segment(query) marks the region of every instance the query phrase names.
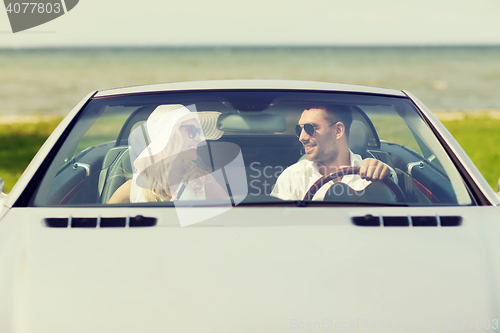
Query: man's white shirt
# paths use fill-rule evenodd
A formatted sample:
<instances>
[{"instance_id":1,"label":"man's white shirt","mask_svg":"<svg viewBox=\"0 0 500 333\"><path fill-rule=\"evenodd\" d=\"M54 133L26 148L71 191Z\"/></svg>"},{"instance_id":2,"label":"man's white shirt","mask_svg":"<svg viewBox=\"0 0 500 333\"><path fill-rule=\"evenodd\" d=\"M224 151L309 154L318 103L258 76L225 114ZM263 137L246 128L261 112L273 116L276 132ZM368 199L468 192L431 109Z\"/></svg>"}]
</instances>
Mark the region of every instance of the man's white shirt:
<instances>
[{"instance_id":1,"label":"man's white shirt","mask_svg":"<svg viewBox=\"0 0 500 333\"><path fill-rule=\"evenodd\" d=\"M323 175L319 172L318 163L304 159L292 165L283 171L278 178L271 194L271 196L277 197L283 200L302 200L308 189ZM372 182L364 179L357 175L347 175L342 177L341 182L349 186L354 190L358 191L362 190ZM320 188L313 198L313 200L322 200L330 187L334 184L332 181ZM351 166L356 166L360 167L363 161L360 155L355 154L350 151L350 156ZM397 176L394 170L390 167L391 179L397 183Z\"/></svg>"}]
</instances>

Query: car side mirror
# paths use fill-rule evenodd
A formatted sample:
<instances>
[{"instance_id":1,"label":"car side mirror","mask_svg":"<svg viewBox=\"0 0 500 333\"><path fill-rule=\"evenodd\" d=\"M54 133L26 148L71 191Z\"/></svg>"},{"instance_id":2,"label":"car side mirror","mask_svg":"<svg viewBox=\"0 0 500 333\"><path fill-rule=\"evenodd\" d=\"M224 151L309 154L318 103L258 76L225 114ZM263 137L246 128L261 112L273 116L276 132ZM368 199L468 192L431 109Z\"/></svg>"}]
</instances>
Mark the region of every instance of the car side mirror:
<instances>
[{"instance_id":1,"label":"car side mirror","mask_svg":"<svg viewBox=\"0 0 500 333\"><path fill-rule=\"evenodd\" d=\"M497 188L498 190L497 194L500 198L500 177L497 184Z\"/></svg>"},{"instance_id":2,"label":"car side mirror","mask_svg":"<svg viewBox=\"0 0 500 333\"><path fill-rule=\"evenodd\" d=\"M2 204L4 200L7 196L4 192L5 188L5 186L4 182L2 178L0 178L0 205Z\"/></svg>"}]
</instances>

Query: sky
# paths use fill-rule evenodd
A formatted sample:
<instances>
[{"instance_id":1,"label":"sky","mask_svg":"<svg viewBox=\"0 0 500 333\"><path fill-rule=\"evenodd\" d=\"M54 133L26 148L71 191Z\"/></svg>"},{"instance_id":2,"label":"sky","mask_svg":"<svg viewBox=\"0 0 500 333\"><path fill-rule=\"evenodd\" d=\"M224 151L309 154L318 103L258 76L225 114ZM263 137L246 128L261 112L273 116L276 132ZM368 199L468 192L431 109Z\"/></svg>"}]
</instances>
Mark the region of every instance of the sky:
<instances>
[{"instance_id":1,"label":"sky","mask_svg":"<svg viewBox=\"0 0 500 333\"><path fill-rule=\"evenodd\" d=\"M85 0L80 0L76 7L59 18L23 32L12 33L5 6L0 12L0 47L10 48L65 46L132 46L165 45L181 46L186 45L437 45L470 44L500 44L500 0L285 0Z\"/></svg>"}]
</instances>

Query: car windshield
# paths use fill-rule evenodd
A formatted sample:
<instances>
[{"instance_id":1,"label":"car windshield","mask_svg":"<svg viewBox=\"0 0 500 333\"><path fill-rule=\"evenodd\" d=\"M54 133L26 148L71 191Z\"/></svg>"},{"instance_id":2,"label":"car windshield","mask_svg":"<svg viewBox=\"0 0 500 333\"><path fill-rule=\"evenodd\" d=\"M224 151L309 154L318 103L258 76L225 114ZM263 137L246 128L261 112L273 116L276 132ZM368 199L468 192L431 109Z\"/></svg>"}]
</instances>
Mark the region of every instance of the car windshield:
<instances>
[{"instance_id":1,"label":"car windshield","mask_svg":"<svg viewBox=\"0 0 500 333\"><path fill-rule=\"evenodd\" d=\"M408 98L357 93L248 90L137 94L94 98L86 105L59 143L30 202L32 206L65 206L162 205L168 207L181 202L187 206L252 205L299 203L306 206L311 203L366 205L470 205L474 202L458 171L437 138ZM389 166L390 172L384 181L368 181L358 176L360 163L368 158L380 161ZM345 161L336 169L321 169L342 156ZM316 182L333 171L332 175L321 183Z\"/></svg>"}]
</instances>

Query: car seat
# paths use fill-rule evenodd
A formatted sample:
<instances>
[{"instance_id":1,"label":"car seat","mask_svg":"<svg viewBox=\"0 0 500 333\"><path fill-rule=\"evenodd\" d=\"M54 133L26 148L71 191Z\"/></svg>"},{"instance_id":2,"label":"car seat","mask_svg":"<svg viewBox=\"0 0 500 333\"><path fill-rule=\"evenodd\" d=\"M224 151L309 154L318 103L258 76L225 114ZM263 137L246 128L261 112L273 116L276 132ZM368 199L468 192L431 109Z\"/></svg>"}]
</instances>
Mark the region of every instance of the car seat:
<instances>
[{"instance_id":1,"label":"car seat","mask_svg":"<svg viewBox=\"0 0 500 333\"><path fill-rule=\"evenodd\" d=\"M106 204L114 193L120 186L133 177L133 172L130 157L129 146L119 146L111 149L105 157L99 181L100 195L100 203Z\"/></svg>"},{"instance_id":2,"label":"car seat","mask_svg":"<svg viewBox=\"0 0 500 333\"><path fill-rule=\"evenodd\" d=\"M149 140L147 136L145 126L146 122L142 120L131 126L130 132L136 134L128 136L131 145L118 145L109 150L104 159L99 180L99 197L101 203L107 203L115 191L124 183L133 177L133 170L131 161L135 159L145 147L149 144ZM117 139L117 143L122 141Z\"/></svg>"},{"instance_id":3,"label":"car seat","mask_svg":"<svg viewBox=\"0 0 500 333\"><path fill-rule=\"evenodd\" d=\"M362 122L357 120L353 120L350 129L350 133L348 139L348 146L351 151L355 154L361 155L364 158L366 155L369 137L367 128Z\"/></svg>"}]
</instances>

